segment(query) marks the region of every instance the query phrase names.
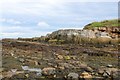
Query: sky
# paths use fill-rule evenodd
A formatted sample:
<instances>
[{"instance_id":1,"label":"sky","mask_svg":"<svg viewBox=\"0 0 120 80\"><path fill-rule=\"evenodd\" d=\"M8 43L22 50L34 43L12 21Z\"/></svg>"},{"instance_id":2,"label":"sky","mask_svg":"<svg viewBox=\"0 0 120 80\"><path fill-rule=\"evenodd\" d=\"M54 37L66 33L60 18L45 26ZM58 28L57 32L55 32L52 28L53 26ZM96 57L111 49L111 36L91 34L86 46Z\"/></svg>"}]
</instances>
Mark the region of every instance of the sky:
<instances>
[{"instance_id":1,"label":"sky","mask_svg":"<svg viewBox=\"0 0 120 80\"><path fill-rule=\"evenodd\" d=\"M1 0L0 3L0 38L7 38L30 37L39 37L43 35L44 36L47 34L60 29L81 29L86 25L92 22L97 21L101 21L111 19L117 19L118 17L118 0L77 0Z\"/></svg>"}]
</instances>

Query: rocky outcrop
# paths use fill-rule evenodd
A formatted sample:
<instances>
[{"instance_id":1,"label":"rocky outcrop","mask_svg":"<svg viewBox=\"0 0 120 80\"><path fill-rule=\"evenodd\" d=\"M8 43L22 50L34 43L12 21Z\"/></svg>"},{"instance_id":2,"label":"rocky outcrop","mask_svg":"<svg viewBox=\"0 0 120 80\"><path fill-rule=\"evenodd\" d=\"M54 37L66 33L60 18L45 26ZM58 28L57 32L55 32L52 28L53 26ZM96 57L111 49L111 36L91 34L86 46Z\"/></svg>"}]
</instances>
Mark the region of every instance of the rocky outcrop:
<instances>
[{"instance_id":1,"label":"rocky outcrop","mask_svg":"<svg viewBox=\"0 0 120 80\"><path fill-rule=\"evenodd\" d=\"M95 27L92 29L94 32L98 32L99 30L100 34L102 33L103 35L103 33L114 39L117 38L119 38L120 37L119 33L120 35L120 28L118 27ZM86 30L86 29L85 28L85 30Z\"/></svg>"},{"instance_id":2,"label":"rocky outcrop","mask_svg":"<svg viewBox=\"0 0 120 80\"><path fill-rule=\"evenodd\" d=\"M48 37L52 38L56 37L54 36L60 37L64 35L65 38L65 36L69 36L69 37L74 35L75 36L85 37L90 38L95 38L100 37L111 38L116 39L116 38L120 37L120 35L119 37L120 32L119 24L117 19L113 20L107 20L99 22L94 22L87 25L81 30L72 29L68 29L62 30L64 29L56 31L51 34L48 35Z\"/></svg>"},{"instance_id":3,"label":"rocky outcrop","mask_svg":"<svg viewBox=\"0 0 120 80\"><path fill-rule=\"evenodd\" d=\"M114 37L111 35L111 33L104 31L98 30L100 29L94 30L90 30L84 29L86 30L82 29L84 30L78 30L72 29L74 30L68 29L66 30L59 30L54 32L48 35L50 36L47 37L51 38L55 38L59 37L59 38L64 36L73 37L71 36L76 36L88 38L96 38L101 37L110 38Z\"/></svg>"},{"instance_id":4,"label":"rocky outcrop","mask_svg":"<svg viewBox=\"0 0 120 80\"><path fill-rule=\"evenodd\" d=\"M119 33L120 35L120 27L118 27L118 20L105 20L107 21L98 22L94 22L87 25L82 29L81 30L79 29L63 29L55 31L50 34L48 34L45 36L30 38L18 38L18 40L29 41L45 42L54 43L59 43L57 42L62 43L69 43L74 42L72 43L76 42L77 39L79 41L76 43L80 43L80 38L90 38L90 39L94 38L97 39L95 38L115 39L115 40L119 38L120 37ZM85 41L88 42L90 41Z\"/></svg>"}]
</instances>

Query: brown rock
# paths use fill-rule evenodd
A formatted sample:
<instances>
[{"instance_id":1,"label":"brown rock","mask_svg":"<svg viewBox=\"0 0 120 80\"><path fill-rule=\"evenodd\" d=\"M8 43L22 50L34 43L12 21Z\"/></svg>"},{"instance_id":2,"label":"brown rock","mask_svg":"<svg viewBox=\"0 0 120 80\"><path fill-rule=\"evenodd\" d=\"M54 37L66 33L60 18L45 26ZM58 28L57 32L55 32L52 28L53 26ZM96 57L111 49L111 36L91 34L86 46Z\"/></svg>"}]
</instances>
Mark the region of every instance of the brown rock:
<instances>
[{"instance_id":1,"label":"brown rock","mask_svg":"<svg viewBox=\"0 0 120 80\"><path fill-rule=\"evenodd\" d=\"M63 56L62 55L58 55L57 58L59 59L63 59Z\"/></svg>"},{"instance_id":2,"label":"brown rock","mask_svg":"<svg viewBox=\"0 0 120 80\"><path fill-rule=\"evenodd\" d=\"M54 75L55 73L55 68L49 67L47 68L43 68L42 73L42 74L47 75Z\"/></svg>"},{"instance_id":3,"label":"brown rock","mask_svg":"<svg viewBox=\"0 0 120 80\"><path fill-rule=\"evenodd\" d=\"M86 70L84 71L92 72L93 70L93 69L85 64L81 64L80 67L80 68Z\"/></svg>"},{"instance_id":4,"label":"brown rock","mask_svg":"<svg viewBox=\"0 0 120 80\"><path fill-rule=\"evenodd\" d=\"M71 65L73 64L65 63L59 63L58 65L68 69L70 68L74 68L76 66Z\"/></svg>"},{"instance_id":5,"label":"brown rock","mask_svg":"<svg viewBox=\"0 0 120 80\"><path fill-rule=\"evenodd\" d=\"M64 70L65 68L66 67L61 66L57 68L61 69L59 70Z\"/></svg>"},{"instance_id":6,"label":"brown rock","mask_svg":"<svg viewBox=\"0 0 120 80\"><path fill-rule=\"evenodd\" d=\"M92 77L92 75L87 72L82 72L84 73L80 74L80 78L89 79L93 78Z\"/></svg>"}]
</instances>

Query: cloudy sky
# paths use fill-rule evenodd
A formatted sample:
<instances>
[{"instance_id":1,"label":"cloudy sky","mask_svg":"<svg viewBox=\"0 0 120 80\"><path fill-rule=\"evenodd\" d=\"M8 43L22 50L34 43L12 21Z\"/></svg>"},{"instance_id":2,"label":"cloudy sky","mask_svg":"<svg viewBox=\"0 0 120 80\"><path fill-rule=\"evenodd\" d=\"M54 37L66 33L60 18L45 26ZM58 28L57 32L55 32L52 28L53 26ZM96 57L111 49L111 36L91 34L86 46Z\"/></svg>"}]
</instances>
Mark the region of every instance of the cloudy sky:
<instances>
[{"instance_id":1,"label":"cloudy sky","mask_svg":"<svg viewBox=\"0 0 120 80\"><path fill-rule=\"evenodd\" d=\"M38 37L42 35L47 35L45 34L50 33L59 29L81 29L87 24L94 21L100 21L108 19L117 19L118 11L118 0L114 0L114 3L113 0L79 0L1 0L0 3L0 38L8 38L27 37Z\"/></svg>"}]
</instances>

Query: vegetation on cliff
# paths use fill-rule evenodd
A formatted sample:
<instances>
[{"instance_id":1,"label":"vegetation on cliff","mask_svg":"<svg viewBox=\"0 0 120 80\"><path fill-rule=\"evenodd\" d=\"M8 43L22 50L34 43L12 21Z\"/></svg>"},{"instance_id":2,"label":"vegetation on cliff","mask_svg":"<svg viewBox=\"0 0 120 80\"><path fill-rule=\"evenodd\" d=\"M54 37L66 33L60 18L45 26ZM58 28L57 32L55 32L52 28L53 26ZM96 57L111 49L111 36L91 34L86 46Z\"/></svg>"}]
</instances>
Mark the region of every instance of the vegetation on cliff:
<instances>
[{"instance_id":1,"label":"vegetation on cliff","mask_svg":"<svg viewBox=\"0 0 120 80\"><path fill-rule=\"evenodd\" d=\"M111 20L106 20L99 22L93 22L85 26L84 29L92 29L96 27L118 27L120 24L118 21L118 19L115 19Z\"/></svg>"}]
</instances>

